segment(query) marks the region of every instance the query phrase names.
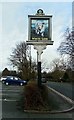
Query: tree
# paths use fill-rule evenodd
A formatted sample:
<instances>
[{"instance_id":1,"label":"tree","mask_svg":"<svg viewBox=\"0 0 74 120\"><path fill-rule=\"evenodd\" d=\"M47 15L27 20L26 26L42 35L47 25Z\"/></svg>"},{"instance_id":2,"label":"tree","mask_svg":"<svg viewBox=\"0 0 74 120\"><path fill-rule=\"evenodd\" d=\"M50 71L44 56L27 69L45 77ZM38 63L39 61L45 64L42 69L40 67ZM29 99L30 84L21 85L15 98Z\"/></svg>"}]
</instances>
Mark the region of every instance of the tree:
<instances>
[{"instance_id":1,"label":"tree","mask_svg":"<svg viewBox=\"0 0 74 120\"><path fill-rule=\"evenodd\" d=\"M70 78L69 77L68 73L66 72L65 72L62 78L63 83L64 82L68 82Z\"/></svg>"},{"instance_id":2,"label":"tree","mask_svg":"<svg viewBox=\"0 0 74 120\"><path fill-rule=\"evenodd\" d=\"M58 49L57 49L60 53L62 55L67 55L68 57L68 61L69 59L68 63L68 67L70 67L74 72L74 26L71 31L68 27L66 30L64 35L64 39L61 43Z\"/></svg>"},{"instance_id":3,"label":"tree","mask_svg":"<svg viewBox=\"0 0 74 120\"><path fill-rule=\"evenodd\" d=\"M24 79L28 79L30 74L30 48L25 42L21 42L21 43L16 45L16 48L13 49L12 54L11 54L9 59L12 65L16 66L18 70L18 71L22 73L22 78Z\"/></svg>"},{"instance_id":4,"label":"tree","mask_svg":"<svg viewBox=\"0 0 74 120\"><path fill-rule=\"evenodd\" d=\"M54 71L59 71L57 70L61 71L65 71L66 69L66 64L64 60L62 59L64 58L57 58L53 60L51 64L51 66L52 66Z\"/></svg>"},{"instance_id":5,"label":"tree","mask_svg":"<svg viewBox=\"0 0 74 120\"><path fill-rule=\"evenodd\" d=\"M66 70L66 64L64 60L62 59L64 58L55 58L52 62L51 64L52 68L53 68L51 73L48 73L50 74L48 75L53 77L49 79L51 80L56 81L59 81L60 82L62 77L63 77L64 74ZM53 79L52 80L52 78L53 78Z\"/></svg>"},{"instance_id":6,"label":"tree","mask_svg":"<svg viewBox=\"0 0 74 120\"><path fill-rule=\"evenodd\" d=\"M63 77L64 73L64 71L58 70L54 70L54 71L50 73L50 77L51 75L53 79L51 80L53 81L55 81L58 82L56 81L60 82L62 77Z\"/></svg>"}]
</instances>

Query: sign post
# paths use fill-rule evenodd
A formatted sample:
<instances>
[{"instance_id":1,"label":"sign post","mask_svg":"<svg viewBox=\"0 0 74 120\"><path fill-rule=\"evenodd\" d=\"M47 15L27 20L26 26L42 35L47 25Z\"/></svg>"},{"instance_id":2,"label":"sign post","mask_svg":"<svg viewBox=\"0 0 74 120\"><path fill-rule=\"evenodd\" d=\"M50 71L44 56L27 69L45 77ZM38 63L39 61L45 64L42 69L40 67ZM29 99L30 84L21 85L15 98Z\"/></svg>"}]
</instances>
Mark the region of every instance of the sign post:
<instances>
[{"instance_id":1,"label":"sign post","mask_svg":"<svg viewBox=\"0 0 74 120\"><path fill-rule=\"evenodd\" d=\"M37 50L38 58L38 85L40 88L41 84L41 54L42 54L44 49L46 49L46 46L49 45L53 45L53 41L51 41L52 39L52 16L46 15L44 13L42 9L39 9L36 14L37 15L28 15L29 24L28 28L29 26L28 31L29 29L28 34L28 41L25 42L29 45L33 45L35 47L33 48Z\"/></svg>"},{"instance_id":2,"label":"sign post","mask_svg":"<svg viewBox=\"0 0 74 120\"><path fill-rule=\"evenodd\" d=\"M37 57L38 63L37 67L38 65L38 85L40 88L41 84L41 54L42 54L44 49L46 49L46 45L41 46L43 45L34 45L34 49L38 50L37 51L37 55L38 59Z\"/></svg>"}]
</instances>

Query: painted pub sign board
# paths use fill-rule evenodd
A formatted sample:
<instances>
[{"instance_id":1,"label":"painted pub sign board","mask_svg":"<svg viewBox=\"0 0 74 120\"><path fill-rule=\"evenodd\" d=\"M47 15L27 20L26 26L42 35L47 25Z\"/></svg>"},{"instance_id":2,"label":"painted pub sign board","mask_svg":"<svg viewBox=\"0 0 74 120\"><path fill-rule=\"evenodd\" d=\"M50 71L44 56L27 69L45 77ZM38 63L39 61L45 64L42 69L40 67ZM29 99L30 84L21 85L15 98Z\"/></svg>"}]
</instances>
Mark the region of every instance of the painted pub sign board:
<instances>
[{"instance_id":1,"label":"painted pub sign board","mask_svg":"<svg viewBox=\"0 0 74 120\"><path fill-rule=\"evenodd\" d=\"M47 41L53 39L51 38L52 36L52 16L46 15L44 14L42 9L40 9L38 10L36 15L28 15L29 24L27 25L29 25L28 28L28 40L31 41L37 41L35 42L43 41Z\"/></svg>"}]
</instances>

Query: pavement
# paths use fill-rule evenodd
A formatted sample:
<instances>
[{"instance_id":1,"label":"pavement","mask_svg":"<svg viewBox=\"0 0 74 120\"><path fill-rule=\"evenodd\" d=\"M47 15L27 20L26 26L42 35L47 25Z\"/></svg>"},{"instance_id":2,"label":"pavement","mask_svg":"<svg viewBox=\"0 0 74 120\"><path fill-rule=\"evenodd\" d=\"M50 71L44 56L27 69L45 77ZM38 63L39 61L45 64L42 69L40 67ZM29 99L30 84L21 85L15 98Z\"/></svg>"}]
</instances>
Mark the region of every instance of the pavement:
<instances>
[{"instance_id":1,"label":"pavement","mask_svg":"<svg viewBox=\"0 0 74 120\"><path fill-rule=\"evenodd\" d=\"M54 120L54 119L58 120L62 119L60 120L72 120L73 116L74 110L68 112L62 113L55 113L57 114L51 113L53 114L49 113L43 113L45 114L41 113L37 113L25 112L19 109L18 106L18 100L20 99L20 95L21 95L23 90L23 86L7 86L3 84L4 85L1 85L1 81L0 83L0 119L2 116L2 120L12 120L10 119L14 120L18 120L21 119L19 120L26 119L37 119L41 118L42 120L45 119ZM1 86L2 86L2 90L1 91Z\"/></svg>"}]
</instances>

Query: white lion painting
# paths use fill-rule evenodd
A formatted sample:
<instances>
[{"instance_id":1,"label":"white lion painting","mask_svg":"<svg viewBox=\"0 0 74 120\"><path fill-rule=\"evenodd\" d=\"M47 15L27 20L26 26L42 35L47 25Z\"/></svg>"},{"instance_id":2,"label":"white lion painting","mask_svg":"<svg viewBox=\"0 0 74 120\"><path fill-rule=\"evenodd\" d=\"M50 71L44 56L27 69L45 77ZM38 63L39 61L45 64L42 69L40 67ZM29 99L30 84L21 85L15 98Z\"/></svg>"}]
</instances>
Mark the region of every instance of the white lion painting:
<instances>
[{"instance_id":1,"label":"white lion painting","mask_svg":"<svg viewBox=\"0 0 74 120\"><path fill-rule=\"evenodd\" d=\"M40 35L40 36L44 37L45 25L45 23L41 22L37 22L36 25L36 31L35 29L36 34Z\"/></svg>"}]
</instances>

